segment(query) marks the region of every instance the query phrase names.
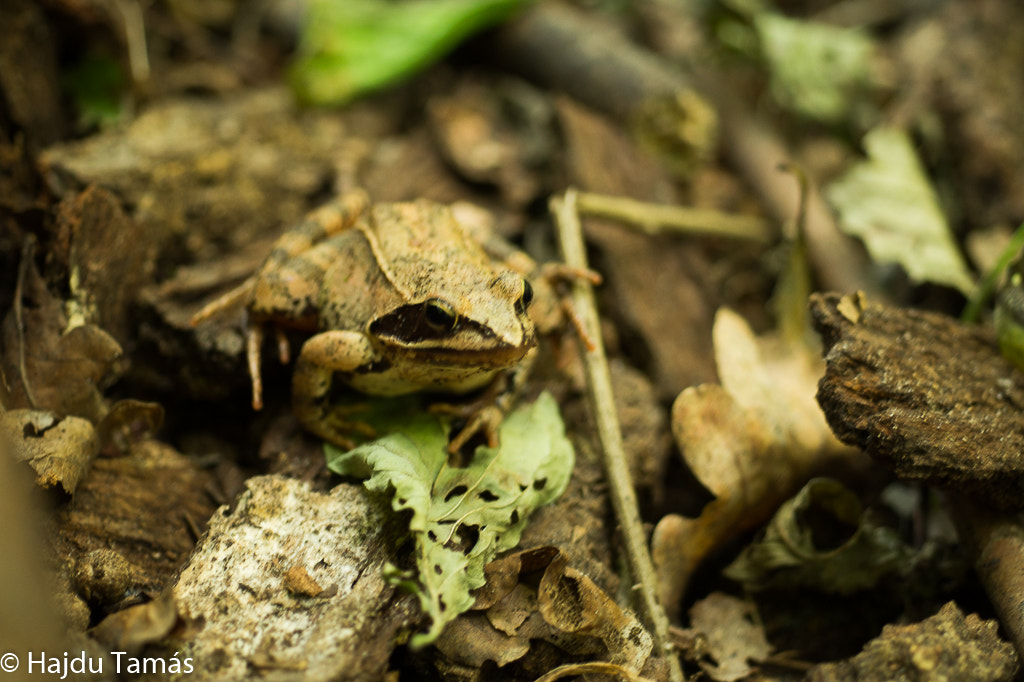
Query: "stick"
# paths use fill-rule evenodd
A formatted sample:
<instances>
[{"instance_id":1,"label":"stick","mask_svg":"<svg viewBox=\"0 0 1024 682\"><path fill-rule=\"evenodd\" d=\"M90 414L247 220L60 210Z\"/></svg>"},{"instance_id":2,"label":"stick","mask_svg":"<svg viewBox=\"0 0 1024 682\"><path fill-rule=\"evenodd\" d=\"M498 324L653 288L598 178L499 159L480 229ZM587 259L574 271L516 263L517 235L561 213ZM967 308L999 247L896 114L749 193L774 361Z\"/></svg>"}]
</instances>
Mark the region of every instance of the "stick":
<instances>
[{"instance_id":1,"label":"stick","mask_svg":"<svg viewBox=\"0 0 1024 682\"><path fill-rule=\"evenodd\" d=\"M770 222L760 217L726 213L715 210L643 202L623 197L581 192L578 195L578 208L581 213L625 221L652 235L671 230L686 233L767 241L770 234Z\"/></svg>"},{"instance_id":2,"label":"stick","mask_svg":"<svg viewBox=\"0 0 1024 682\"><path fill-rule=\"evenodd\" d=\"M655 574L640 516L630 473L626 462L611 384L610 375L604 350L592 284L581 277L572 284L573 304L594 347L582 350L604 466L608 480L611 499L622 534L629 568L640 595L643 609L653 630L653 639L658 653L666 658L669 665L670 679L674 682L685 682L678 656L670 642L668 618L659 600ZM560 244L566 264L573 268L588 269L577 205L577 192L570 188L562 198L554 197L550 205L557 224Z\"/></svg>"},{"instance_id":3,"label":"stick","mask_svg":"<svg viewBox=\"0 0 1024 682\"><path fill-rule=\"evenodd\" d=\"M995 511L984 507L966 498L959 498L954 505L954 516L958 530L971 552L975 570L983 587L994 607L1004 631L1014 646L1019 658L1024 658L1024 601L1020 598L1024 591L1024 531L1020 514Z\"/></svg>"}]
</instances>

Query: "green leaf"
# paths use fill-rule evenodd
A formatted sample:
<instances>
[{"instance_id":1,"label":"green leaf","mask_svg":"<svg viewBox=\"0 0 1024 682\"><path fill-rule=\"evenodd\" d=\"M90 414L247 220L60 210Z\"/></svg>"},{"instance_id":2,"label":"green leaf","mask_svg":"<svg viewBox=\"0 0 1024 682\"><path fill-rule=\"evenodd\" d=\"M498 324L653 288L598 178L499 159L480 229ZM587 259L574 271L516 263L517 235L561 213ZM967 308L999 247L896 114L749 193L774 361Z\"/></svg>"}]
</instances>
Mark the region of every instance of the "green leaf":
<instances>
[{"instance_id":1,"label":"green leaf","mask_svg":"<svg viewBox=\"0 0 1024 682\"><path fill-rule=\"evenodd\" d=\"M839 214L841 228L846 232L862 238L875 262L899 262L913 279L952 286L969 296L974 280L953 238L935 193L926 176L907 134L902 130L879 126L865 136L864 145L869 158L855 166L829 187L827 195Z\"/></svg>"},{"instance_id":2,"label":"green leaf","mask_svg":"<svg viewBox=\"0 0 1024 682\"><path fill-rule=\"evenodd\" d=\"M397 2L390 0L313 0L309 7L300 41L299 56L291 72L292 85L300 99L312 104L329 105L342 104L369 91L391 84L433 63L470 35L507 19L514 11L527 5L532 0L408 0Z\"/></svg>"},{"instance_id":3,"label":"green leaf","mask_svg":"<svg viewBox=\"0 0 1024 682\"><path fill-rule=\"evenodd\" d=\"M792 110L816 120L832 123L848 119L857 99L871 79L870 66L874 45L867 33L857 29L843 28L789 18L772 12L759 12L752 19L761 47L761 51L770 71L773 94L780 103Z\"/></svg>"},{"instance_id":4,"label":"green leaf","mask_svg":"<svg viewBox=\"0 0 1024 682\"><path fill-rule=\"evenodd\" d=\"M862 29L840 27L818 22L791 18L779 13L767 0L720 0L726 11L716 27L716 34L722 44L764 63L769 75L773 96L779 104L806 117L827 123L837 123L852 120L863 107L863 93L872 83L872 61L875 45L869 34Z\"/></svg>"},{"instance_id":5,"label":"green leaf","mask_svg":"<svg viewBox=\"0 0 1024 682\"><path fill-rule=\"evenodd\" d=\"M418 577L414 588L423 609L432 619L429 631L413 636L412 645L419 648L434 641L446 624L473 605L472 590L484 585L484 566L500 552L516 547L531 511L558 498L568 484L574 464L574 452L565 432L556 401L546 392L534 404L521 406L506 418L499 431L499 448L479 447L466 467L448 466L447 429L437 416L421 413L406 419L399 431L345 453L325 444L329 469L342 474L372 471L365 487L379 492L393 491L392 506L396 511L411 511L410 529L416 540Z\"/></svg>"},{"instance_id":6,"label":"green leaf","mask_svg":"<svg viewBox=\"0 0 1024 682\"><path fill-rule=\"evenodd\" d=\"M127 80L119 62L113 58L97 54L88 54L73 66L62 73L61 80L62 87L69 93L76 106L78 113L78 124L81 129L89 129L95 126L103 126L115 123L120 119L123 111L122 105Z\"/></svg>"}]
</instances>

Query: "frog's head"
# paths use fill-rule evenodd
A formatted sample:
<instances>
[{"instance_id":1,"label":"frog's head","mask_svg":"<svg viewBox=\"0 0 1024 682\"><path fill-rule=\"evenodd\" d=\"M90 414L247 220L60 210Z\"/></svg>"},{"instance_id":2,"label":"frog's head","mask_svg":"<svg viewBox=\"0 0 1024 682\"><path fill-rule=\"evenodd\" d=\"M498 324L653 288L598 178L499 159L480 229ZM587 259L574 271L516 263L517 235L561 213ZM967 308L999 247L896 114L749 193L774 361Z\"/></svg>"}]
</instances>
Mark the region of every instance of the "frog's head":
<instances>
[{"instance_id":1,"label":"frog's head","mask_svg":"<svg viewBox=\"0 0 1024 682\"><path fill-rule=\"evenodd\" d=\"M466 367L473 366L490 369L509 367L517 364L536 342L534 325L527 312L533 296L532 288L527 280L512 271L490 273L483 279L480 268L460 268L449 263L442 286L422 288L433 293L413 302L401 305L371 322L368 331L383 347L410 353L426 363Z\"/></svg>"}]
</instances>

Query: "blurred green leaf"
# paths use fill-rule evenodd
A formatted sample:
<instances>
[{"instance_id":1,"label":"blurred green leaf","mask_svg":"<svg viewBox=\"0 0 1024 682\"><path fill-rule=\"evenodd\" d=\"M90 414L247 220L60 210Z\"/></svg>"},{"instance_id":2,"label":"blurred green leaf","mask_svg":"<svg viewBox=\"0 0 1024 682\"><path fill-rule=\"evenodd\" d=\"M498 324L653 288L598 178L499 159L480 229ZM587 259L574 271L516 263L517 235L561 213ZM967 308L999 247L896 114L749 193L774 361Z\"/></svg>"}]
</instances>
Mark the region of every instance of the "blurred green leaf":
<instances>
[{"instance_id":1,"label":"blurred green leaf","mask_svg":"<svg viewBox=\"0 0 1024 682\"><path fill-rule=\"evenodd\" d=\"M770 12L756 14L753 20L761 45L762 53L770 71L773 94L782 105L812 119L832 123L848 119L851 111L871 78L870 65L874 45L868 34L859 30L794 19Z\"/></svg>"},{"instance_id":2,"label":"blurred green leaf","mask_svg":"<svg viewBox=\"0 0 1024 682\"><path fill-rule=\"evenodd\" d=\"M81 129L109 125L118 121L122 114L122 103L127 80L121 65L116 59L106 56L89 53L73 66L62 73L61 80L63 88L70 94L78 112L78 124Z\"/></svg>"},{"instance_id":3,"label":"blurred green leaf","mask_svg":"<svg viewBox=\"0 0 1024 682\"><path fill-rule=\"evenodd\" d=\"M779 13L767 0L719 0L725 11L717 21L716 34L720 43L749 57L763 62L769 74L773 96L779 104L806 117L827 123L838 123L849 120L862 109L863 93L872 84L872 61L875 45L869 34L861 29L838 27L818 22L791 18Z\"/></svg>"},{"instance_id":4,"label":"blurred green leaf","mask_svg":"<svg viewBox=\"0 0 1024 682\"><path fill-rule=\"evenodd\" d=\"M862 238L874 261L882 263L900 263L912 279L952 286L969 296L974 286L974 279L954 240L935 193L918 159L912 143L904 130L879 126L868 133L862 141L869 158L856 165L827 189L827 196L838 212L841 230Z\"/></svg>"},{"instance_id":5,"label":"blurred green leaf","mask_svg":"<svg viewBox=\"0 0 1024 682\"><path fill-rule=\"evenodd\" d=\"M500 23L533 0L311 0L299 45L299 56L291 71L292 85L300 99L308 103L322 105L342 104L369 91L391 84L433 63L469 36L485 28Z\"/></svg>"},{"instance_id":6,"label":"blurred green leaf","mask_svg":"<svg viewBox=\"0 0 1024 682\"><path fill-rule=\"evenodd\" d=\"M447 623L473 606L472 590L484 585L484 566L500 552L516 547L531 511L561 496L573 471L574 453L565 433L556 401L546 392L534 404L521 406L506 418L499 431L499 448L478 447L467 467L448 466L447 429L439 417L423 412L409 416L396 413L390 427L379 420L374 425L390 434L346 452L325 444L329 469L344 475L370 474L365 487L380 492L393 491L392 508L412 513L409 525L416 541L418 577L414 580L395 574L395 579L418 595L423 610L433 619L428 631L413 636L412 645L417 648L432 643Z\"/></svg>"}]
</instances>

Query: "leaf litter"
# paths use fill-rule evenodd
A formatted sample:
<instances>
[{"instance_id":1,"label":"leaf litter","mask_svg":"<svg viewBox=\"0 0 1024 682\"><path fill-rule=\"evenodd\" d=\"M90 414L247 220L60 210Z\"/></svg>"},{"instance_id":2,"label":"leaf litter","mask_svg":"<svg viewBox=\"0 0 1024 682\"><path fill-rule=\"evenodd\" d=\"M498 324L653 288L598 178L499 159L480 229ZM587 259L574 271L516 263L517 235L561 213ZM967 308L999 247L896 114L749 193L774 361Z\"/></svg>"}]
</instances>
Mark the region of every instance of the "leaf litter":
<instances>
[{"instance_id":1,"label":"leaf litter","mask_svg":"<svg viewBox=\"0 0 1024 682\"><path fill-rule=\"evenodd\" d=\"M212 155L204 159L205 163L197 165L207 172L205 178L209 186L230 186L231 192L238 196L239 202L235 204L223 203L224 199L220 198L210 201L208 205L219 208L226 205L226 210L217 212L215 216L212 211L198 211L182 208L181 215L188 219L179 224L175 231L168 232L169 240L177 243L177 249L180 253L186 251L192 256L199 254L206 258L213 251L220 247L219 239L225 242L229 247L236 246L240 243L250 243L253 232L251 227L248 231L244 229L235 230L236 226L254 226L258 221L252 219L252 215L243 213L242 209L245 205L256 206L255 213L265 215L268 223L272 222L276 225L279 221L271 215L272 211L264 210L254 199L259 196L261 192L252 192L249 186L235 182L222 182L223 178L217 176L214 168L234 168L238 165L223 162L223 155L216 158ZM110 505L126 507L143 507L149 509L149 503L156 500L133 499L130 505L119 505L126 493L131 493L131 490L117 490L112 492L113 488L108 489L106 482L117 480L121 473L128 470L135 464L137 459L145 456L147 448L151 450L156 442L144 440L139 434L148 435L159 421L158 410L151 408L143 408L138 410L125 408L118 408L111 409L110 414L118 413L116 418L112 418L107 426L98 429L101 433L99 440L105 444L99 457L93 460L93 468L90 475L82 483L77 496L88 500L90 496L94 501L105 497ZM703 342L710 338L710 334L706 333L710 325L700 327L704 332L690 328L677 335L665 333L667 321L672 314L686 327L690 321L681 310L694 310L706 312L706 320L710 323L711 313L724 302L711 298L712 303L701 309L700 304L706 301L695 293L691 296L684 296L681 304L678 296L657 296L657 314L651 316L656 323L638 330L622 324L611 325L604 331L608 332L613 349L639 366L643 366L647 359L643 357L644 348L638 354L635 349L638 345L660 343L661 338L671 338L674 343L676 338L684 338L697 339ZM89 293L95 298L106 299L116 296L124 296L121 300L130 302L133 297L130 290L134 287L125 287L118 292L118 277L110 277L106 283L112 287L106 293L96 297L95 292L89 292L89 274L82 265L92 263L97 264L102 262L102 258L94 257L104 255L101 248L99 253L89 253L88 249L80 252L76 256L73 249L62 254L59 249L55 257L69 261L75 261L79 263L77 285L73 273L55 273L48 262L47 268L44 272L51 286L70 290L72 300L62 303L65 307L65 314L75 321L63 327L73 326L77 328L82 326L78 321L84 321L88 324L87 318L92 314L90 310L95 302L90 299ZM314 584L321 585L319 571L321 567L316 564L304 559L291 560L287 555L284 560L279 562L277 566L270 565L271 571L278 571L287 569L284 582L279 581L278 589L282 583L293 598L316 599L310 596L317 590L309 588ZM138 196L131 193L119 193L118 196L123 198L125 203L142 213L168 205L178 207L185 207L189 205L188 198L202 195L201 191L195 191L191 188L176 193L166 192L159 188L149 192L149 187L154 183L144 182L148 190L142 195L144 200L135 201ZM342 186L354 179L354 174L350 175L350 171L343 169L338 170L339 176L335 178L332 170L307 174L307 182L303 185L304 189L300 192L295 192L292 187L292 204L294 208L302 207L316 195L335 185ZM995 166L999 166L1003 175L1013 173L1016 167L1011 164L996 164L991 162L992 154L978 153L973 155L968 164L973 164L974 168L982 169L982 172L975 174L977 180L976 184L980 186L981 190L978 194L985 198L984 205L999 205L1004 207L1011 203L1005 200L999 203L1000 197L990 197L993 192L992 184L986 181ZM530 613L528 609L519 608L524 604L529 604L529 599L526 595L519 599L495 609L493 613L488 614L501 629L503 633L513 632L530 618L523 620L525 613ZM296 673L297 668L289 669L281 663L291 663L291 661L283 661L275 659L273 650L268 649L262 649L245 658L245 663L253 669L263 671L273 668L277 669L272 673L286 676L291 673ZM270 185L281 184L280 173L282 169L295 167L299 164L265 163L265 152L274 145L266 145L263 149L255 150L259 152L251 155L253 159L262 160L264 166L272 170ZM227 227L218 232L217 237L212 240L204 236L200 230L193 230L194 220L204 219L204 213L209 215L215 223ZM432 172L411 174L421 178L425 177L429 180L420 180L412 182L400 180L392 186L389 182L388 186L409 187L419 187L430 186L436 177L443 175L443 170L438 163L430 168L439 172L436 174ZM638 299L625 297L615 301L604 301L613 304L608 307L619 309L613 312L623 316L622 311L651 307L652 309L656 306L640 305L647 302ZM526 189L514 192L519 200L525 200L526 195L536 194L533 199L544 196L553 190L546 185L551 179L544 179L535 186L531 185L523 185ZM729 395L728 399L731 403L722 398L726 402L740 414L748 416L757 410L752 409L751 405L734 395ZM690 370L693 374L709 367L711 363L696 363L690 362L679 353L658 353L655 358L664 358L674 355L678 358L682 358L681 363L685 367L699 368ZM134 534L127 533L121 538L129 543L147 539L160 535L156 530L144 529ZM25 230L38 233L43 239L50 227L27 223L14 226L17 235L21 235ZM937 125L943 126L943 132L949 132L951 120L955 121L963 118L960 111L949 112L948 108L944 111L940 111L943 121ZM238 128L234 120L227 120L222 116L216 115L218 130L229 136ZM188 488L198 491L209 482L209 477L200 477L196 476L190 480L176 484L183 488ZM904 14L899 14L896 20L890 19L894 29L899 30L901 26L902 18L906 16L920 17L930 20L935 18L931 15L919 15L904 9ZM969 107L962 99L954 98L956 107L963 107L968 114L972 110L985 111L985 116L990 117L991 108L980 106ZM451 536L452 543L461 542L466 545L476 540L471 533L460 533L456 531ZM106 382L113 378L114 374L102 380L100 395L101 400L98 404L101 413L106 409ZM117 517L119 523L123 521L122 531L134 531L133 520L129 514L122 514ZM655 362L645 367L647 373L661 381L661 376L668 376L667 373L659 371L659 363ZM170 254L164 251L161 255L161 266L174 265L174 260L181 258L181 253ZM482 180L489 184L495 184L500 187L500 191L504 193L506 189L504 185L506 179L501 177L487 176ZM118 177L122 178L127 175L138 175L116 170L107 177L106 184L110 185L118 183ZM113 324L99 324L121 343L126 342ZM621 247L621 243L612 237L605 241L605 248L608 253L614 252ZM766 427L761 430L775 437L786 433L786 429ZM1004 138L997 136L973 132L976 138L980 137L982 141L997 140L1001 142ZM97 267L92 274L96 277L95 282L99 283L104 280L106 273L102 267ZM170 135L172 145L176 148L190 136ZM634 196L634 191L620 187L613 187L606 190L616 193ZM146 487L156 482L154 478L145 479L140 478L134 485L138 487ZM653 261L649 259L645 262L638 263L637 267L644 270L641 274L646 275L653 270L648 266ZM12 374L5 366L2 379L18 381L18 372ZM519 594L523 594L531 588L518 582L512 590ZM270 116L274 125L287 123L288 116ZM302 574L317 575L313 582L303 587L304 580L300 580ZM196 473L196 462L189 462L180 468L191 473ZM953 73L957 67L958 60L943 60L944 64L952 62L952 66L942 67ZM187 365L192 361L186 358L181 362L176 361L164 364L175 367ZM164 512L169 519L172 515L179 521L172 503ZM730 496L729 492L721 488L713 491L721 498L725 498ZM392 651L393 644L389 638L384 638L389 642L377 650ZM676 188L682 190L680 197L685 196L687 201L692 198L689 194L691 188ZM565 667L555 670L551 670L548 677L565 674ZM106 235L98 234L93 244L101 244L108 239ZM215 40L219 39L220 32L227 25L222 23L218 25L218 32L210 36ZM726 128L729 132L725 136L729 141L743 138L732 134L732 129ZM167 564L175 565L181 559L180 555L169 557ZM55 420L67 419L58 413L50 413L47 418ZM1002 16L997 12L987 12L986 21L992 22L992 17ZM991 2L986 1L983 5L990 10L994 7L998 7L999 2ZM243 156L253 148L249 143L241 144L243 151ZM651 277L641 277L637 279L649 288ZM326 477L319 473L313 472L308 474L311 477L318 477L321 484ZM5 265L11 262L9 253L0 254ZM971 215L966 222L978 222L983 220L976 215ZM396 134L393 139L401 144L405 143L406 138ZM323 144L318 146L325 150L330 149L333 155L334 145ZM13 243L4 235L0 235L0 243L5 244ZM2 396L5 406L9 406L5 385ZM443 67L439 72L441 81L450 75L442 70L448 67ZM608 280L614 286L621 287L621 277L616 285L614 276ZM128 338L129 343L124 346L126 351L133 352L130 343L135 339ZM152 580L147 582L147 588L157 585L160 581ZM274 198L269 205L283 205L287 203L278 201ZM28 214L18 213L16 218L19 223ZM736 493L732 495L734 499L744 498L745 493ZM693 244L688 242L685 246L687 251L693 252ZM130 326L135 321L125 320L130 324L127 328L130 337L133 330ZM118 154L111 153L103 155L108 158L118 158ZM489 668L475 671L477 675L485 674L486 670L494 670ZM70 11L62 6L54 10L57 12L66 12ZM773 81L777 86L779 79L777 74L772 74ZM16 119L22 109L17 108L12 112ZM249 446L237 445L238 452L242 452ZM282 459L287 456L283 451L274 455ZM407 118L404 124L415 126L411 118ZM741 419L733 422L742 426L748 423ZM429 143L416 148L422 151L428 149ZM96 509L98 519L104 516L100 508ZM959 41L950 41L956 47L965 44ZM864 3L840 3L841 6L850 5L860 5ZM155 125L147 132L151 133L162 126ZM710 286L695 287L695 291L714 287ZM287 423L287 417L279 417L278 422ZM458 503L458 495L448 502L454 504ZM727 387L728 381L723 376L722 385ZM175 168L159 166L163 170L175 170ZM915 134L929 132L924 130L914 130ZM748 313L755 308L751 306L743 311ZM675 394L682 386L678 386L670 393ZM198 517L202 512L187 512ZM188 233L180 226L188 224ZM776 417L773 413L770 419L766 419L766 424ZM463 523L461 527L470 528L471 524ZM148 139L152 139L153 135L149 134L142 136ZM167 173L166 175L177 177L181 174ZM667 306L667 311L662 315L662 306ZM1010 111L1019 110L1019 107L1011 106ZM43 434L56 430L52 426ZM395 188L396 193L401 194L404 190ZM119 471L112 465L123 465ZM208 93L204 92L204 98L209 102ZM154 98L151 103L158 103L160 98ZM298 588L291 592L287 585ZM744 146L746 142L742 142L732 146ZM950 159L940 159L939 164L944 163ZM666 400L671 396L666 392L663 396ZM743 482L743 478L739 475L735 480ZM922 659L926 663L932 663L932 659ZM826 8L822 14L829 13L831 8ZM665 246L666 242L659 242L658 247ZM158 50L153 50L153 56L158 56ZM1001 72L1001 69L988 69L994 72ZM421 124L418 130L422 134L424 130ZM662 268L652 268L661 274ZM199 87L212 87L215 91L217 87L208 85ZM853 109L860 103L853 101ZM511 221L522 220L521 215ZM219 115L220 107L213 108ZM62 181L67 180L70 175L62 177ZM466 487L468 492L472 486L468 483ZM619 168L619 164L606 164L610 167L614 165ZM863 113L863 109L857 109L856 113ZM586 485L595 485L593 481L589 481ZM274 577L280 578L281 574L277 572ZM1005 148L1012 149L1012 146L1001 145ZM185 172L186 176L192 169L188 168ZM729 303L736 303L725 296ZM330 592L331 587L329 583L326 591ZM437 78L439 74L435 73L431 78ZM401 96L405 96L409 92L405 90ZM642 287L638 287L642 295L644 291ZM155 336L159 336L161 330L157 330ZM566 542L566 546L563 550L570 546L570 542ZM156 552L164 552L161 546ZM707 377L701 377L700 380L707 381ZM765 409L761 409L762 414L769 411ZM159 83L154 91L159 92ZM605 101L615 101L610 98L605 98ZM243 124L241 128L248 129L247 125ZM1012 153L1008 153L1007 158L1012 158ZM652 10L648 8L638 14ZM669 249L662 249L667 255ZM175 414L174 419L179 420L179 416ZM232 27L239 28L239 34L243 33L240 27ZM784 435L778 440L785 441ZM159 4L154 6L159 12ZM781 45L786 40L778 40ZM780 61L786 61L787 57L783 57ZM143 167L153 164L143 163ZM758 432L753 427L750 432ZM287 575L292 575L290 583ZM961 643L956 643L954 647L959 647ZM421 134L420 141L426 138ZM341 161L339 167L347 162ZM463 188L467 194L472 192ZM382 673L385 668L377 669ZM980 79L962 79L976 81ZM505 201L510 198L503 195ZM187 240L178 238L187 236ZM570 529L573 533L579 529ZM741 166L743 161L736 161ZM88 531L83 528L83 535ZM39 205L46 207L42 201ZM598 147L596 142L591 146ZM430 81L431 85L438 81ZM31 220L37 219L29 215ZM100 524L92 524L98 528ZM1008 27L1013 22L1007 22ZM934 152L934 147L928 152ZM606 166L601 165L601 171ZM445 176L449 181L451 176ZM645 184L642 179L639 184ZM397 164L389 167L396 168ZM958 229L962 226L955 224ZM392 108L398 110L400 106ZM388 145L381 145L382 149ZM719 265L717 259L714 264ZM1018 39L1017 44L1022 44ZM195 88L195 83L190 87ZM928 170L934 171L935 167ZM204 494L197 491L198 495ZM779 54L785 54L784 50ZM979 125L972 128L980 128ZM928 160L934 160L933 156ZM483 168L489 168L484 164ZM39 384L45 386L45 382ZM257 424L251 424L255 428ZM978 12L979 16L984 13ZM990 198L995 201L989 202ZM643 343L637 344L638 340ZM307 443L310 448L314 447ZM715 540L712 544L719 542ZM187 47L184 52L188 52ZM362 134L357 132L357 136ZM447 161L452 162L452 158ZM113 203L117 203L116 198ZM96 424L96 420L91 423ZM186 541L185 546L189 546ZM1005 669L1002 674L1006 674ZM802 41L806 43L811 41ZM70 233L74 232L73 228Z\"/></svg>"},{"instance_id":2,"label":"leaf litter","mask_svg":"<svg viewBox=\"0 0 1024 682\"><path fill-rule=\"evenodd\" d=\"M663 601L670 607L679 604L694 571L710 553L745 530L759 526L787 499L818 471L836 460L862 458L858 451L842 446L832 434L814 398L818 378L823 370L823 363L807 346L779 344L777 339L755 337L747 323L733 311L722 309L716 316L713 335L721 384L705 384L685 389L672 405L673 432L685 462L702 484L715 496L695 519L669 513L658 522L652 538L652 549L658 569Z\"/></svg>"}]
</instances>

